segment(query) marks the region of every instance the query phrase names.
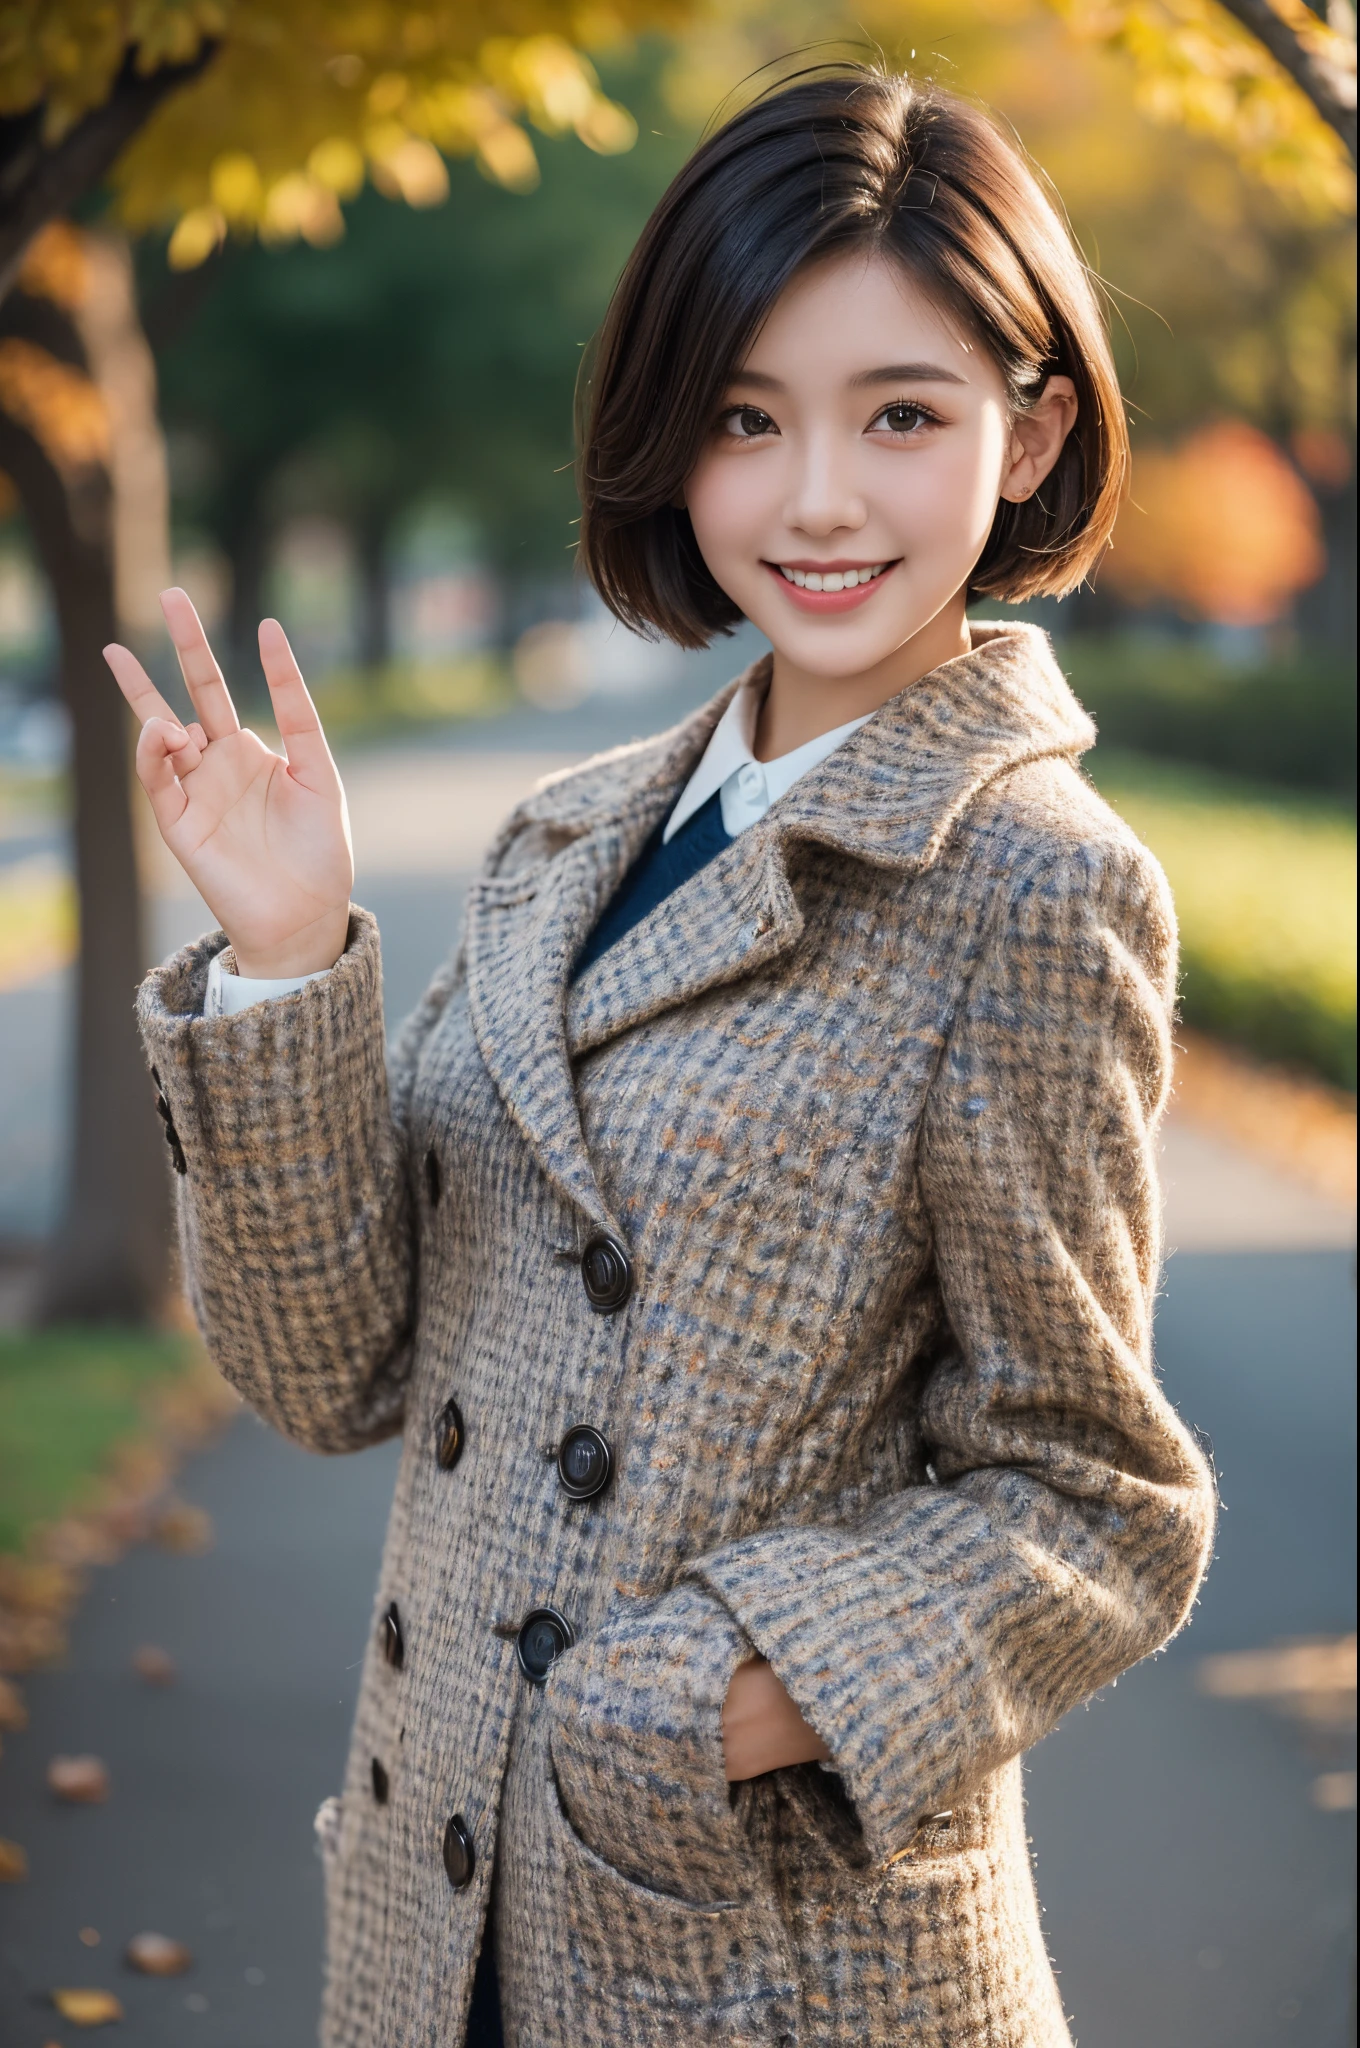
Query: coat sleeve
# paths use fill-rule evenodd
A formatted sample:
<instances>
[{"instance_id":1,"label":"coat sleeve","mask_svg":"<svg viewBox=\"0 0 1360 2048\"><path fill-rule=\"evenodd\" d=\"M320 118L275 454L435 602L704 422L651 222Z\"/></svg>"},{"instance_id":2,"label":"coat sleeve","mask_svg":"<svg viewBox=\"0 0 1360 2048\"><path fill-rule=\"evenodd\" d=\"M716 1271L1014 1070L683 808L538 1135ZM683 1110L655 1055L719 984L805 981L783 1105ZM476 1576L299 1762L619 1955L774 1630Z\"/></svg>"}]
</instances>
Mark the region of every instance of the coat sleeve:
<instances>
[{"instance_id":1,"label":"coat sleeve","mask_svg":"<svg viewBox=\"0 0 1360 2048\"><path fill-rule=\"evenodd\" d=\"M370 914L354 910L347 949L330 973L293 993L229 1017L206 1019L201 1012L209 962L227 943L220 931L184 950L147 978L138 997L139 1020L177 1164L178 1222L185 1281L203 1337L218 1368L256 1409L288 1436L315 1451L346 1451L379 1440L400 1428L409 1360L414 1264L405 1127L420 1048L448 1000L453 972L441 975L404 1029L386 1072L379 935Z\"/></svg>"},{"instance_id":2,"label":"coat sleeve","mask_svg":"<svg viewBox=\"0 0 1360 2048\"><path fill-rule=\"evenodd\" d=\"M887 1860L905 1846L922 1817L965 1801L986 1776L1045 1735L1068 1709L1160 1645L1185 1621L1210 1552L1215 1496L1205 1461L1159 1389L1151 1362L1151 1318L1161 1250L1153 1133L1167 1090L1175 968L1174 920L1161 871L1136 841L1112 834L1107 844L1052 853L1012 882L984 943L926 1103L919 1168L949 1333L924 1387L920 1420L934 1479L885 1500L855 1524L776 1529L738 1542L692 1567L774 1669L828 1748L856 1803L870 1850Z\"/></svg>"}]
</instances>

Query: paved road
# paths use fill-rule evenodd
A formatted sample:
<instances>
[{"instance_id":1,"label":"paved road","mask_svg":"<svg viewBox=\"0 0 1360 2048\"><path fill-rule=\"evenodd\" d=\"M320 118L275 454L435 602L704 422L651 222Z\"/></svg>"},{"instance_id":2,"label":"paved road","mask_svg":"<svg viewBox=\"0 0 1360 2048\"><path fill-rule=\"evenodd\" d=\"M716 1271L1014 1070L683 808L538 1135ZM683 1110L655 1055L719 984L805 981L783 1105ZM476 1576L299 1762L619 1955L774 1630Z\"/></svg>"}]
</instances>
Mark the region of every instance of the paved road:
<instances>
[{"instance_id":1,"label":"paved road","mask_svg":"<svg viewBox=\"0 0 1360 2048\"><path fill-rule=\"evenodd\" d=\"M318 1801L337 1785L394 1461L392 1448L331 1462L294 1450L247 1416L189 1470L185 1491L214 1516L219 1543L204 1559L140 1551L96 1578L67 1669L31 1681L32 1730L10 1744L0 1776L0 1831L28 1844L32 1880L0 1897L0 2044L33 2048L64 2037L37 2000L53 1984L80 1982L118 1987L139 2048L304 2048L313 2036L321 1906L309 1824ZM1186 1413L1213 1437L1226 1505L1220 1552L1190 1634L1069 1721L1033 1755L1030 1772L1032 1828L1050 1939L1082 2048L1341 2048L1344 2037L1352 1894L1350 1816L1318 1812L1308 1798L1314 1775L1336 1759L1310 1754L1298 1730L1254 1703L1202 1698L1194 1688L1199 1655L1348 1626L1354 1613L1351 1284L1346 1254L1181 1254L1170 1267L1159 1333L1166 1381ZM40 1787L47 1755L91 1748L110 1760L115 1795L102 1809L55 1810ZM121 1942L148 1926L189 1941L199 1960L194 1976L166 1983L133 1979L116 1966ZM129 1672L131 1650L148 1639L172 1649L183 1675L173 1691L149 1692ZM79 1944L81 1926L99 1930L99 1949Z\"/></svg>"},{"instance_id":2,"label":"paved road","mask_svg":"<svg viewBox=\"0 0 1360 2048\"><path fill-rule=\"evenodd\" d=\"M1200 1656L1354 1625L1354 1397L1349 1219L1203 1134L1173 1125L1168 1155L1173 1243L1158 1328L1163 1374L1182 1410L1212 1437L1226 1504L1220 1550L1192 1631L1054 1734L1030 1762L1031 1816L1049 1935L1082 2048L1342 2048L1353 1899L1351 1815L1319 1811L1309 1797L1316 1775L1344 1761L1259 1704L1205 1698L1194 1684ZM337 1785L395 1458L391 1448L333 1462L296 1452L247 1416L187 1472L183 1489L214 1516L219 1542L204 1559L138 1552L97 1577L76 1628L70 1668L31 1681L32 1730L10 1738L0 1773L0 1832L28 1845L32 1880L0 1893L0 2048L71 2042L41 1998L57 1983L103 1984L120 1990L136 2048L304 2048L314 2035L321 1896L309 1825L317 1803ZM476 774L449 757L396 751L356 769L352 784L364 899L384 929L389 1013L404 1014L454 932L471 848L529 763L617 738L616 713L593 706L570 726L531 716L475 734ZM58 1146L61 991L56 981L0 998L0 1141L8 1155L0 1196L30 1221ZM47 1755L91 1748L111 1762L115 1795L104 1809L56 1810L41 1791ZM121 1943L148 1926L186 1939L199 1960L190 1978L148 1983L118 1968ZM178 1687L150 1693L129 1673L130 1652L144 1640L165 1644L181 1665ZM167 893L158 906L162 946L203 926L196 903ZM439 821L414 873L406 833L416 778L430 777L420 809Z\"/></svg>"}]
</instances>

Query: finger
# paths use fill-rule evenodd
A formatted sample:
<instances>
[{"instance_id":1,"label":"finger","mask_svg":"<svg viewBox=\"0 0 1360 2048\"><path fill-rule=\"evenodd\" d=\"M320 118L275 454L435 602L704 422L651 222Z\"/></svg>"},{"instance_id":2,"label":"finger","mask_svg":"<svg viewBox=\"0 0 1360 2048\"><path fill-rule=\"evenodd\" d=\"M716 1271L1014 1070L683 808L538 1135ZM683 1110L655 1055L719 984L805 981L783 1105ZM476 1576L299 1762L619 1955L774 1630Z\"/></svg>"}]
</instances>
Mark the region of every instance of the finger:
<instances>
[{"instance_id":1,"label":"finger","mask_svg":"<svg viewBox=\"0 0 1360 2048\"><path fill-rule=\"evenodd\" d=\"M239 719L193 603L183 589L173 588L161 593L160 603L189 693L209 739L221 738L239 729Z\"/></svg>"},{"instance_id":2,"label":"finger","mask_svg":"<svg viewBox=\"0 0 1360 2048\"><path fill-rule=\"evenodd\" d=\"M205 731L201 724L196 721L190 721L186 729L200 751L205 751L208 743Z\"/></svg>"},{"instance_id":3,"label":"finger","mask_svg":"<svg viewBox=\"0 0 1360 2048\"><path fill-rule=\"evenodd\" d=\"M115 642L103 648L104 657L131 709L143 724L150 718L163 719L176 726L180 723L172 709L159 692L136 657L126 648Z\"/></svg>"},{"instance_id":4,"label":"finger","mask_svg":"<svg viewBox=\"0 0 1360 2048\"><path fill-rule=\"evenodd\" d=\"M201 764L207 743L203 735L201 726L195 725L189 728L180 727L167 735L166 746L175 774L181 781Z\"/></svg>"},{"instance_id":5,"label":"finger","mask_svg":"<svg viewBox=\"0 0 1360 2048\"><path fill-rule=\"evenodd\" d=\"M184 752L184 745L193 745L178 723L151 718L143 727L137 744L136 769L139 780L149 799L159 828L165 838L184 813L189 800L177 778L176 757ZM172 748L171 738L184 743Z\"/></svg>"},{"instance_id":6,"label":"finger","mask_svg":"<svg viewBox=\"0 0 1360 2048\"><path fill-rule=\"evenodd\" d=\"M320 778L334 777L334 766L316 710L281 624L273 619L265 619L259 627L260 655L276 719L291 773L310 788L316 786Z\"/></svg>"}]
</instances>

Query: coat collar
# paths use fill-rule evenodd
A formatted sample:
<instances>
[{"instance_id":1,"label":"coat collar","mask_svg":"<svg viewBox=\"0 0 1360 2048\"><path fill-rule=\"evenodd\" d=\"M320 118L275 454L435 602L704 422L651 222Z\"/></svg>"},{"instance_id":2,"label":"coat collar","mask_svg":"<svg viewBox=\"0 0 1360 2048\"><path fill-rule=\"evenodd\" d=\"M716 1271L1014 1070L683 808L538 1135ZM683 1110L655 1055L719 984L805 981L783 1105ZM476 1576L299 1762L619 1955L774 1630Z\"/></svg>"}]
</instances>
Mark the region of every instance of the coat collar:
<instances>
[{"instance_id":1,"label":"coat collar","mask_svg":"<svg viewBox=\"0 0 1360 2048\"><path fill-rule=\"evenodd\" d=\"M733 693L754 673L750 669L686 722L658 738L615 750L546 782L510 819L469 902L468 997L479 1048L499 1091L551 1182L599 1226L619 1231L596 1181L581 1129L571 1059L702 991L754 972L798 942L803 920L785 865L790 844L809 841L900 872L925 869L937 858L956 820L988 781L1027 760L1084 752L1096 735L1057 667L1046 635L1033 626L1007 623L972 625L972 647L890 700L673 899L669 911L634 928L569 987L572 966L593 925L653 827L673 806ZM548 851L519 869L506 858L536 835Z\"/></svg>"}]
</instances>

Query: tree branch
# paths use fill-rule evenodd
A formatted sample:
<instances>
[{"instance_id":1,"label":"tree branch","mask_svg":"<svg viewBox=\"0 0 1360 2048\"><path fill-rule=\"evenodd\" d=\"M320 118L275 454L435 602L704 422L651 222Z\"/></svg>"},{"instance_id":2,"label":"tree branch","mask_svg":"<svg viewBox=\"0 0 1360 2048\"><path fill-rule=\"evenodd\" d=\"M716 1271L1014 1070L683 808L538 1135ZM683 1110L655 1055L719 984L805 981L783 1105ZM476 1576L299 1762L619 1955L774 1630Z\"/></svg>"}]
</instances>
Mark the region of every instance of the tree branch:
<instances>
[{"instance_id":1,"label":"tree branch","mask_svg":"<svg viewBox=\"0 0 1360 2048\"><path fill-rule=\"evenodd\" d=\"M186 64L165 66L143 77L136 71L135 50L128 53L107 100L86 114L57 145L42 143L42 108L0 119L0 298L10 288L29 243L42 227L69 210L101 181L120 153L168 94L197 77L216 54L217 44L204 41L195 57Z\"/></svg>"},{"instance_id":2,"label":"tree branch","mask_svg":"<svg viewBox=\"0 0 1360 2048\"><path fill-rule=\"evenodd\" d=\"M1266 0L1221 0L1221 4L1262 44L1302 90L1325 121L1343 140L1354 163L1357 153L1356 75L1353 58L1349 69L1309 47Z\"/></svg>"}]
</instances>

